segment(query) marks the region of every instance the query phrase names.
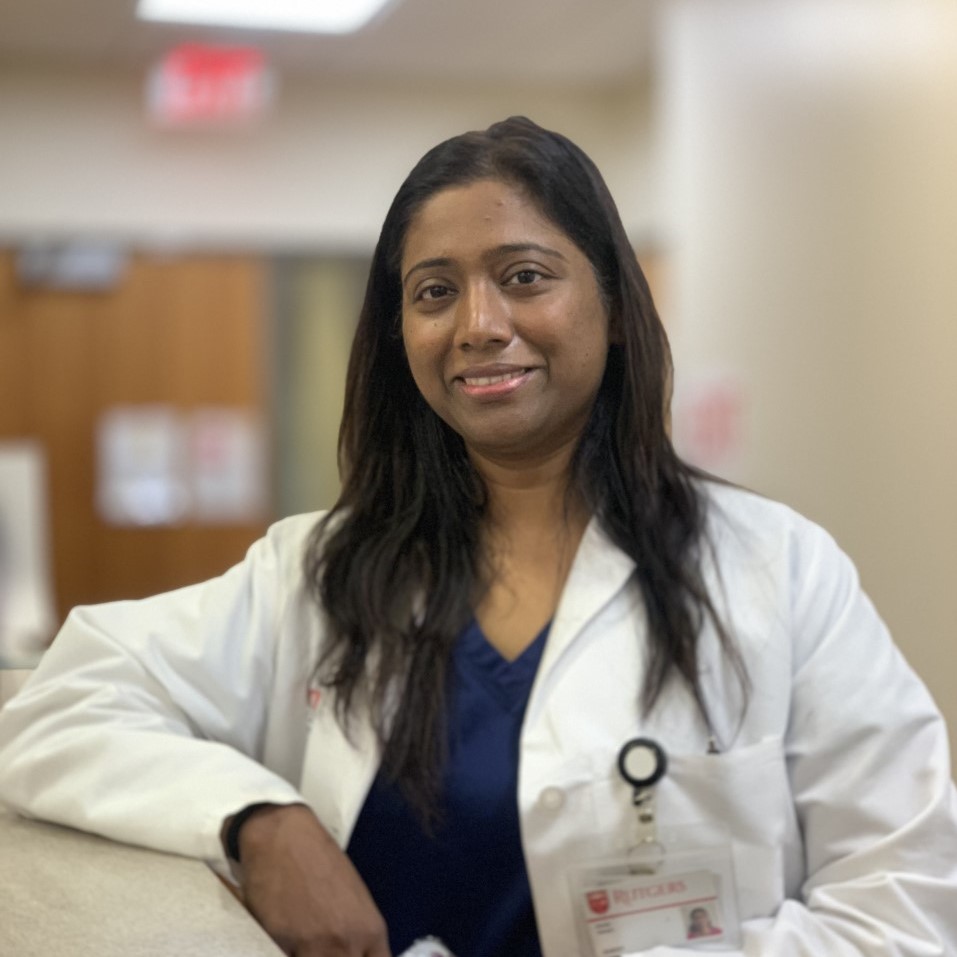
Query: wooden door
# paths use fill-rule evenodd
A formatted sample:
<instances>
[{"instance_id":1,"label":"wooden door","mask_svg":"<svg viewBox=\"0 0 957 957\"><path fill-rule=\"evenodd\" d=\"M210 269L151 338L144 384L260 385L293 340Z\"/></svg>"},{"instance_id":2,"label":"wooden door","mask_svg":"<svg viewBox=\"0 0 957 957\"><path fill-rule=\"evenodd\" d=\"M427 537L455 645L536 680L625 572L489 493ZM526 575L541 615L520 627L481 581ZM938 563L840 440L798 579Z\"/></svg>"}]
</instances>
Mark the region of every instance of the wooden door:
<instances>
[{"instance_id":1,"label":"wooden door","mask_svg":"<svg viewBox=\"0 0 957 957\"><path fill-rule=\"evenodd\" d=\"M25 288L16 278L14 253L0 250L0 438L34 438L41 442L47 457L54 585L60 618L74 605L150 594L214 576L241 558L248 545L263 532L269 516L240 524L203 525L190 520L166 527L122 527L107 525L95 508L97 424L103 412L118 405L163 403L185 412L202 406L227 406L267 416L268 341L265 302L266 267L260 259L245 256L133 257L120 283L108 292L78 292Z\"/></svg>"}]
</instances>

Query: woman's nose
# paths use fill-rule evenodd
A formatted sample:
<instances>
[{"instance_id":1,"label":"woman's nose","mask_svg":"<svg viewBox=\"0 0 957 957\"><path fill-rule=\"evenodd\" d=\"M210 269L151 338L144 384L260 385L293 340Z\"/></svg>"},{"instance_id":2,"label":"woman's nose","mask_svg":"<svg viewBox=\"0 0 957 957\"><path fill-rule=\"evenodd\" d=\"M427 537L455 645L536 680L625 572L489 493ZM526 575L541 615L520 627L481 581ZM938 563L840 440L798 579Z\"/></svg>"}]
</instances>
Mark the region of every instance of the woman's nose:
<instances>
[{"instance_id":1,"label":"woman's nose","mask_svg":"<svg viewBox=\"0 0 957 957\"><path fill-rule=\"evenodd\" d=\"M509 305L496 286L484 283L469 284L461 293L457 304L455 345L464 349L481 349L491 345L508 343L513 335Z\"/></svg>"}]
</instances>

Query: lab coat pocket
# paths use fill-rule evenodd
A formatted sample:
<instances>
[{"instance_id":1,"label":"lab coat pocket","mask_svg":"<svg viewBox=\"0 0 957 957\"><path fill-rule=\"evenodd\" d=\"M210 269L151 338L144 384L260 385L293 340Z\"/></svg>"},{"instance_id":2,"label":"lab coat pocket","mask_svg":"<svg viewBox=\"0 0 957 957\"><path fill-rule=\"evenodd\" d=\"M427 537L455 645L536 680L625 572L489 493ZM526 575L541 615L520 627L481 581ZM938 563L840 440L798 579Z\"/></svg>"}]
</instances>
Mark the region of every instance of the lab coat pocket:
<instances>
[{"instance_id":1,"label":"lab coat pocket","mask_svg":"<svg viewBox=\"0 0 957 957\"><path fill-rule=\"evenodd\" d=\"M772 914L784 899L795 894L800 886L803 868L800 835L792 798L782 742L779 737L768 737L754 744L717 754L671 754L667 774L658 787L658 817L663 826L702 823L722 823L730 832L740 908L741 919Z\"/></svg>"}]
</instances>

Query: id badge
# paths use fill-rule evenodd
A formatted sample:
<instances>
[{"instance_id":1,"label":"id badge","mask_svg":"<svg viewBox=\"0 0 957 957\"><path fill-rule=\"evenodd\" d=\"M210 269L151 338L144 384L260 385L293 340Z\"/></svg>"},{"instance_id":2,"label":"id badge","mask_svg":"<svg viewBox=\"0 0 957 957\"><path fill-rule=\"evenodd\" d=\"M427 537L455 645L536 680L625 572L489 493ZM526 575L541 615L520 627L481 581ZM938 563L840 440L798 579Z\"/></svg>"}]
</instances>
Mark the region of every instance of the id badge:
<instances>
[{"instance_id":1,"label":"id badge","mask_svg":"<svg viewBox=\"0 0 957 957\"><path fill-rule=\"evenodd\" d=\"M730 839L721 825L698 825L682 828L661 829L655 842L612 857L583 862L569 870L568 881L582 952L593 957L619 957L661 945L707 951L735 949L740 947L740 930Z\"/></svg>"}]
</instances>

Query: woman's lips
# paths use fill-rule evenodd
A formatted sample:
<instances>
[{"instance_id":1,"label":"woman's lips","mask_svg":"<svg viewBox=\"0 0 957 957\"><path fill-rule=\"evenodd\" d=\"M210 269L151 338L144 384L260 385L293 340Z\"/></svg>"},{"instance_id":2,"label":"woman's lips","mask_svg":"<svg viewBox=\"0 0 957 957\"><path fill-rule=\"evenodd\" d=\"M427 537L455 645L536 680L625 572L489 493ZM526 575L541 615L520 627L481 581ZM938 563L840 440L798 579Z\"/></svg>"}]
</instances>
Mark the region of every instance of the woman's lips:
<instances>
[{"instance_id":1,"label":"woman's lips","mask_svg":"<svg viewBox=\"0 0 957 957\"><path fill-rule=\"evenodd\" d=\"M478 376L464 376L463 381L470 386L486 386L509 380L518 376L524 374L524 368L494 375Z\"/></svg>"},{"instance_id":2,"label":"woman's lips","mask_svg":"<svg viewBox=\"0 0 957 957\"><path fill-rule=\"evenodd\" d=\"M500 372L491 371L484 373L478 371L457 377L456 381L464 394L470 397L491 399L498 398L511 394L525 382L533 371L524 367Z\"/></svg>"}]
</instances>

